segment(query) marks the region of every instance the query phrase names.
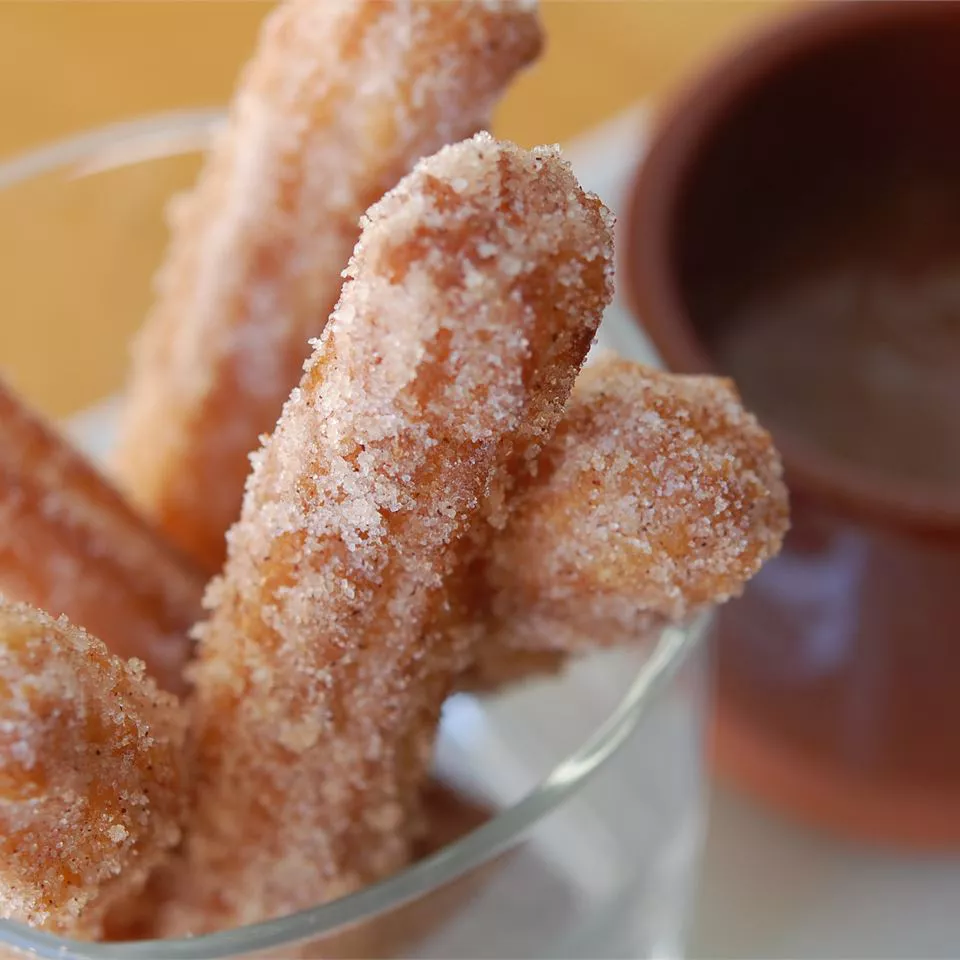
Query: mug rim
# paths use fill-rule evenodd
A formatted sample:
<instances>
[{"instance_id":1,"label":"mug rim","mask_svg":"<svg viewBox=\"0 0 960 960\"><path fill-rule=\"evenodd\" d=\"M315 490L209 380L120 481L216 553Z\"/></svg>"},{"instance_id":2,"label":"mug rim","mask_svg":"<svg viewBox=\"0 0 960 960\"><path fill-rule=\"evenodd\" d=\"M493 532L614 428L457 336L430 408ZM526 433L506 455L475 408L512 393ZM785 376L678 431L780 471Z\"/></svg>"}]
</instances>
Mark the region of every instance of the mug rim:
<instances>
[{"instance_id":1,"label":"mug rim","mask_svg":"<svg viewBox=\"0 0 960 960\"><path fill-rule=\"evenodd\" d=\"M943 16L943 4L935 0L828 0L777 18L755 30L732 49L720 55L678 93L660 114L647 150L628 191L622 260L626 297L634 320L648 335L668 366L685 373L717 373L717 368L684 305L671 254L676 237L677 209L696 156L741 100L779 70L825 48L854 40L864 31L901 22L917 23L929 16ZM791 492L807 496L840 513L869 524L900 528L934 537L960 534L960 491L954 494L919 483L878 477L823 450L789 429L777 428L775 440L782 457ZM952 14L960 20L960 6Z\"/></svg>"},{"instance_id":2,"label":"mug rim","mask_svg":"<svg viewBox=\"0 0 960 960\"><path fill-rule=\"evenodd\" d=\"M653 702L704 640L711 617L707 611L683 626L668 626L659 633L627 691L591 735L553 768L529 794L502 810L477 829L395 875L342 898L280 918L190 938L112 942L78 941L39 931L15 921L0 919L0 944L48 960L222 960L309 941L340 932L432 893L510 849L541 820L572 798L610 761L632 734ZM126 167L140 162L195 153L205 148L227 114L219 107L158 113L98 127L0 161L0 191L54 172L76 178Z\"/></svg>"}]
</instances>

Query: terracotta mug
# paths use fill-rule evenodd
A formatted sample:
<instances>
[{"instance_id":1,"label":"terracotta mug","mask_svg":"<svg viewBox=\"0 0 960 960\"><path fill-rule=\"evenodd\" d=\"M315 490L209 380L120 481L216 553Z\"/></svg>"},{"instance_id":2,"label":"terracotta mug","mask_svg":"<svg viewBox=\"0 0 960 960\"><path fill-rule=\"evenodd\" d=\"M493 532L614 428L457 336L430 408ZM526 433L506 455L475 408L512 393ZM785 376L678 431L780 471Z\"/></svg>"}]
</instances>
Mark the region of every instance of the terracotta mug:
<instances>
[{"instance_id":1,"label":"terracotta mug","mask_svg":"<svg viewBox=\"0 0 960 960\"><path fill-rule=\"evenodd\" d=\"M929 847L960 847L960 3L901 2L817 4L757 35L703 75L666 111L636 182L626 225L625 273L635 312L669 366L680 371L717 371L735 377L747 403L771 429L784 456L794 523L782 556L764 570L740 601L723 608L717 623L718 696L714 742L719 770L762 797L822 825L870 840Z\"/></svg>"}]
</instances>

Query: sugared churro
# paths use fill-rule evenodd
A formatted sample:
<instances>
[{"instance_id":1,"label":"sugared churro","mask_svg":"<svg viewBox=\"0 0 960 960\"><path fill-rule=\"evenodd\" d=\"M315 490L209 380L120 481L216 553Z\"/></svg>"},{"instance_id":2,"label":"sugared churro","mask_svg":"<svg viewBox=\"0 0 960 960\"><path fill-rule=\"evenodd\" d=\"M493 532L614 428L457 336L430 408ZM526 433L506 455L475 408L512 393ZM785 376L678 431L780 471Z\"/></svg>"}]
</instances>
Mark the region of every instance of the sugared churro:
<instances>
[{"instance_id":1,"label":"sugared churro","mask_svg":"<svg viewBox=\"0 0 960 960\"><path fill-rule=\"evenodd\" d=\"M363 923L311 944L303 957L335 957L339 960L394 960L399 957L416 956L424 940L436 935L448 918L455 918L504 865L501 857L442 886L431 893ZM431 778L422 793L424 833L415 840L411 859L415 862L437 853L481 826L495 815L497 811Z\"/></svg>"},{"instance_id":2,"label":"sugared churro","mask_svg":"<svg viewBox=\"0 0 960 960\"><path fill-rule=\"evenodd\" d=\"M540 455L537 472L515 491L510 519L474 578L473 609L486 625L476 661L463 684L482 689L561 668L562 654L643 640L669 622L680 622L704 607L737 596L763 563L778 552L788 525L788 504L779 457L767 432L743 408L732 381L715 377L668 374L607 355L582 372L557 432Z\"/></svg>"},{"instance_id":3,"label":"sugared churro","mask_svg":"<svg viewBox=\"0 0 960 960\"><path fill-rule=\"evenodd\" d=\"M271 431L308 355L308 338L318 336L340 292L342 271L358 238L360 215L421 158L488 125L489 112L515 73L538 55L542 36L531 0L289 0L268 18L257 50L242 79L227 128L214 147L196 188L171 209L172 248L158 278L156 303L135 348L128 401L115 461L122 488L176 543L212 571L221 568L225 532L239 515L249 456L262 433Z\"/></svg>"},{"instance_id":4,"label":"sugared churro","mask_svg":"<svg viewBox=\"0 0 960 960\"><path fill-rule=\"evenodd\" d=\"M63 614L104 641L115 655L144 659L150 673L163 688L179 692L183 690L182 670L192 647L187 632L199 616L204 579L150 528L82 455L32 413L0 383L0 589L8 598L28 602L56 615Z\"/></svg>"},{"instance_id":5,"label":"sugared churro","mask_svg":"<svg viewBox=\"0 0 960 960\"><path fill-rule=\"evenodd\" d=\"M182 759L185 718L177 701L144 676L142 664L122 661L84 631L24 605L0 605L0 916L73 937L92 938L99 936L105 912L141 889L151 871L179 842L186 789Z\"/></svg>"},{"instance_id":6,"label":"sugared churro","mask_svg":"<svg viewBox=\"0 0 960 960\"><path fill-rule=\"evenodd\" d=\"M271 437L255 458L241 519L230 532L228 566L207 597L211 618L202 626L195 677L199 790L177 901L168 910L166 932L198 931L273 917L336 897L391 873L408 862L441 706L472 654L456 635L429 629L444 613L447 579L475 551L476 529L507 498L513 481L555 427L611 291L612 222L600 201L581 190L568 167L551 148L527 152L482 134L428 158L368 212L341 299Z\"/></svg>"}]
</instances>

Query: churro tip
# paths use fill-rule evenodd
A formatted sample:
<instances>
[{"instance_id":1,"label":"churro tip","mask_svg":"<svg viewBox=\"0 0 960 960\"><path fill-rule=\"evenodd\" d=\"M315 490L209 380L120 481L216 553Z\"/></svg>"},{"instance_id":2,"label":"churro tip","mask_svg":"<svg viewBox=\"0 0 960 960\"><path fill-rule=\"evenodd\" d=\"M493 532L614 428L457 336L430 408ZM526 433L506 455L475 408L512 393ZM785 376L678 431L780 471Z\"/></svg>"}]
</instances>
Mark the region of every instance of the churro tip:
<instances>
[{"instance_id":1,"label":"churro tip","mask_svg":"<svg viewBox=\"0 0 960 960\"><path fill-rule=\"evenodd\" d=\"M0 683L6 695L0 700L0 829L4 839L4 859L0 867L0 916L79 937L99 937L106 912L138 894L152 869L161 863L181 838L186 769L183 751L187 717L174 696L159 689L140 663L113 657L102 642L78 627L23 604L0 604Z\"/></svg>"}]
</instances>

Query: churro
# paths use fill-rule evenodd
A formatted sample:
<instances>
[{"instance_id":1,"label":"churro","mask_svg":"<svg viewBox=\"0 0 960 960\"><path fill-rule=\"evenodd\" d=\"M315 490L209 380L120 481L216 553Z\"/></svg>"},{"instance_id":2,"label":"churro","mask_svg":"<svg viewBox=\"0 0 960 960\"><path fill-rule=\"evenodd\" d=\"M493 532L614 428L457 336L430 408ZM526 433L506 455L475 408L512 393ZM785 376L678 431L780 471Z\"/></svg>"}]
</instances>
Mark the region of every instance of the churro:
<instances>
[{"instance_id":1,"label":"churro","mask_svg":"<svg viewBox=\"0 0 960 960\"><path fill-rule=\"evenodd\" d=\"M200 614L204 579L145 523L87 460L0 384L0 590L10 599L28 602L54 615L63 614L104 641L115 655L144 659L150 673L164 689L183 691L182 669L193 647L187 633Z\"/></svg>"},{"instance_id":2,"label":"churro","mask_svg":"<svg viewBox=\"0 0 960 960\"><path fill-rule=\"evenodd\" d=\"M556 425L612 290L612 219L597 198L584 193L555 149L524 151L481 134L425 160L368 212L338 305L272 435L254 458L241 518L229 533L226 571L207 594L210 618L199 630L199 660L194 668L199 790L177 900L167 911L166 932L196 932L278 916L350 892L407 864L413 850L407 824L417 823L441 705L472 656L456 635L431 629L447 604L446 582L476 549L475 527L498 515L514 481Z\"/></svg>"},{"instance_id":3,"label":"churro","mask_svg":"<svg viewBox=\"0 0 960 960\"><path fill-rule=\"evenodd\" d=\"M542 33L530 0L288 0L267 19L256 53L243 75L226 130L215 144L195 190L171 207L171 247L157 281L157 300L135 347L128 399L115 460L122 489L176 543L211 571L219 570L225 553L224 534L239 515L250 453L263 432L271 431L308 355L308 338L318 336L340 292L342 271L359 236L359 216L423 156L486 127L492 107L513 76L539 53Z\"/></svg>"},{"instance_id":4,"label":"churro","mask_svg":"<svg viewBox=\"0 0 960 960\"><path fill-rule=\"evenodd\" d=\"M448 920L455 919L504 865L506 859L502 856L442 886L427 895L411 901L361 924L312 943L302 954L303 958L335 957L339 960L394 960L399 957L413 957L422 953L423 944L440 931ZM493 817L496 811L434 779L430 779L422 793L424 833L414 840L411 860L415 862L435 854L477 829Z\"/></svg>"},{"instance_id":5,"label":"churro","mask_svg":"<svg viewBox=\"0 0 960 960\"><path fill-rule=\"evenodd\" d=\"M158 690L137 661L122 662L86 632L25 605L0 603L0 915L51 931L85 939L99 936L105 912L141 890L150 872L179 842L186 787L181 755L186 721L175 698Z\"/></svg>"},{"instance_id":6,"label":"churro","mask_svg":"<svg viewBox=\"0 0 960 960\"><path fill-rule=\"evenodd\" d=\"M485 625L485 638L463 685L486 689L562 668L564 654L640 641L712 604L737 596L763 563L778 552L788 525L788 504L779 457L768 434L744 408L731 381L715 377L668 374L607 355L583 371L556 434L540 454L537 472L515 491L509 520L473 578L472 608Z\"/></svg>"}]
</instances>

